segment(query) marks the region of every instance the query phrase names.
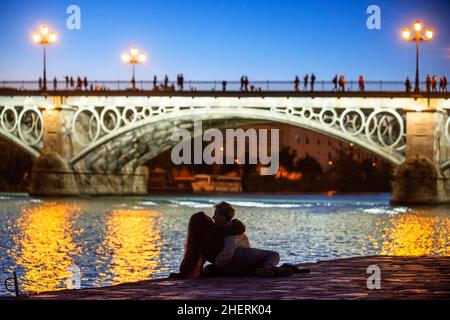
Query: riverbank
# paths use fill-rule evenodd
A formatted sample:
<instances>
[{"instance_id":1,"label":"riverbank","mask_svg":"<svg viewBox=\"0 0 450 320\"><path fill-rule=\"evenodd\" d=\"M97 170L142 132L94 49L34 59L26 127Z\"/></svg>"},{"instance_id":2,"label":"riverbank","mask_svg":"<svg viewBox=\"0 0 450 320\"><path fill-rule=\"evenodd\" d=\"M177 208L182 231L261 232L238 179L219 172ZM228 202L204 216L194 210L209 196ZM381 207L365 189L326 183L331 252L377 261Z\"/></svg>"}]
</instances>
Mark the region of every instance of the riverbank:
<instances>
[{"instance_id":1,"label":"riverbank","mask_svg":"<svg viewBox=\"0 0 450 320\"><path fill-rule=\"evenodd\" d=\"M308 264L298 265L312 270L310 274L298 274L291 277L283 278L211 278L192 280L180 280L164 279L143 281L132 283L127 283L109 287L48 292L29 297L27 299L59 300L98 299L147 299L151 300L178 299L204 299L208 300L229 299L286 299L290 300L303 299L450 299L450 257L408 257L386 256L370 256L334 260ZM376 265L380 267L381 273L381 290L368 290L367 285L368 276L367 267L371 265Z\"/></svg>"}]
</instances>

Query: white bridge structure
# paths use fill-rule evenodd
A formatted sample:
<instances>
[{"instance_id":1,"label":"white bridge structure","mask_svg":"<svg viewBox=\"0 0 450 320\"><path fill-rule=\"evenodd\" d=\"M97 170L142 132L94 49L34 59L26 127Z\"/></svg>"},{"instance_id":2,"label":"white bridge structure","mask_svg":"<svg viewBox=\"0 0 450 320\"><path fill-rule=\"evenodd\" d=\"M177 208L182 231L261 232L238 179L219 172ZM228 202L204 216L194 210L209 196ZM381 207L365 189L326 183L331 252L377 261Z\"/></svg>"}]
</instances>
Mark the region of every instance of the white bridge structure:
<instances>
[{"instance_id":1,"label":"white bridge structure","mask_svg":"<svg viewBox=\"0 0 450 320\"><path fill-rule=\"evenodd\" d=\"M312 93L278 92L152 92L134 91L41 93L37 92L18 91L0 95L0 136L23 149L34 157L31 194L40 195L119 194L146 194L146 176L143 165L156 156L172 147L171 135L174 128L193 128L193 120L202 120L205 126L220 128L231 128L244 123L267 121L289 124L318 132L358 146L394 164L396 171L392 201L396 203L437 204L450 200L450 97L447 93L418 94L399 92L376 93L350 92L316 92Z\"/></svg>"}]
</instances>

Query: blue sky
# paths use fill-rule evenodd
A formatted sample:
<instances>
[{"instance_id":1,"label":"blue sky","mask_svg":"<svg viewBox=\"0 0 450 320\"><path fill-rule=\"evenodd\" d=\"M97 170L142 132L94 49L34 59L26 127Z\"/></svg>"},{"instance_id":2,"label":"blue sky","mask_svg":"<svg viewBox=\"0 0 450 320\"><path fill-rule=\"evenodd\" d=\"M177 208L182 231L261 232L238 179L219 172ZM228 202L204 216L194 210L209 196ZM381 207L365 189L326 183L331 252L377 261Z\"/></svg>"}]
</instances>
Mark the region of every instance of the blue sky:
<instances>
[{"instance_id":1,"label":"blue sky","mask_svg":"<svg viewBox=\"0 0 450 320\"><path fill-rule=\"evenodd\" d=\"M296 75L314 72L319 80L329 80L336 72L355 79L362 73L367 80L403 80L406 75L414 77L415 53L413 44L401 41L401 30L419 18L435 29L436 38L422 47L421 74L432 73L450 75L450 0L409 1L395 0L315 0L135 0L131 1L91 0L42 0L38 1L18 0L2 0L0 4L0 35L3 42L0 53L0 80L38 79L42 71L42 49L31 42L31 35L42 23L46 23L59 34L59 42L48 50L48 77L70 75L102 80L130 79L130 67L121 63L121 53L135 45L147 53L149 60L137 68L137 78L150 80L156 73L160 78L166 74L172 79L179 73L183 73L186 79L199 80L238 79L244 73L252 80L290 80ZM81 30L67 30L66 25L66 8L74 3L81 8ZM366 29L366 9L371 3L381 7L381 30Z\"/></svg>"}]
</instances>

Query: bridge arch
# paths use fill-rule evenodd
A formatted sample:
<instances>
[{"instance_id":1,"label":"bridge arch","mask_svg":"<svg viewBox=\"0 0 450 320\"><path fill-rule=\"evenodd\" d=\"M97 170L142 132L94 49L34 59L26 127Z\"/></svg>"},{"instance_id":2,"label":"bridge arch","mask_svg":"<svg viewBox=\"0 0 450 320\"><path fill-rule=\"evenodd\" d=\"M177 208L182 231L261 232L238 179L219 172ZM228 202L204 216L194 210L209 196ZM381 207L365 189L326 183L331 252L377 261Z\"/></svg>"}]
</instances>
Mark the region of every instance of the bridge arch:
<instances>
[{"instance_id":1,"label":"bridge arch","mask_svg":"<svg viewBox=\"0 0 450 320\"><path fill-rule=\"evenodd\" d=\"M397 109L384 109L332 108L328 107L320 108L306 106L298 107L294 105L257 107L253 106L171 106L144 107L130 111L130 107L124 107L121 113L112 110L112 117L117 119L103 136L94 135L93 141L85 146L73 157L69 160L69 164L73 165L101 150L103 146L116 144L111 148L122 148L132 143L132 139L137 138L130 133L138 130L142 136L151 131L152 127L163 126L167 124L166 129L170 129L178 124L186 125L194 120L211 121L229 120L234 121L267 121L288 124L317 132L361 147L394 164L399 165L404 162L405 134L405 118ZM170 148L169 142L171 132L167 130L166 135L160 134L157 139L160 143L156 143L150 151L141 156L141 163ZM88 122L99 121L105 118L106 109L96 110L90 106L79 110L80 115L84 110L92 114ZM127 112L132 113L132 121L124 121ZM72 129L76 126L77 117L73 118ZM100 126L105 127L105 123Z\"/></svg>"}]
</instances>

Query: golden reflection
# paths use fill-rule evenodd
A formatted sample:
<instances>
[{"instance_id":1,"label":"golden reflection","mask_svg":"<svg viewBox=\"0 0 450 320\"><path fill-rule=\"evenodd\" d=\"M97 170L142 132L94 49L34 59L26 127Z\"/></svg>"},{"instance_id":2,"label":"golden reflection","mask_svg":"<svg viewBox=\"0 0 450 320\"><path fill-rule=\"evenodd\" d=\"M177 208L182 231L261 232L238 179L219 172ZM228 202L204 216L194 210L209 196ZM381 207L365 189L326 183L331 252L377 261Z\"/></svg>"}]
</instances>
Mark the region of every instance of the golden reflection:
<instances>
[{"instance_id":1,"label":"golden reflection","mask_svg":"<svg viewBox=\"0 0 450 320\"><path fill-rule=\"evenodd\" d=\"M373 245L379 250L379 254L386 255L416 256L431 255L450 256L450 216L429 216L424 213L416 213L414 214L404 214L391 217L388 222L382 222L378 224L378 229L382 231L381 240L381 244L372 238Z\"/></svg>"},{"instance_id":2,"label":"golden reflection","mask_svg":"<svg viewBox=\"0 0 450 320\"><path fill-rule=\"evenodd\" d=\"M137 281L149 279L151 275L157 272L157 268L160 261L161 241L160 229L158 225L158 221L160 217L160 213L152 210L129 210L119 209L111 212L107 220L106 225L107 234L102 246L103 255L109 258L107 271L112 277L113 284L120 283Z\"/></svg>"},{"instance_id":3,"label":"golden reflection","mask_svg":"<svg viewBox=\"0 0 450 320\"><path fill-rule=\"evenodd\" d=\"M72 212L78 209L76 206L72 205L50 202L23 209L23 214L17 222L17 229L22 231L17 234L14 242L18 244L19 248L11 253L18 265L22 266L24 270L24 274L20 276L20 281L21 289L27 291L38 292L54 290L64 288L63 283L69 276L67 268L74 264L73 257L78 255L79 251L73 241L74 230L72 228L70 222L70 217Z\"/></svg>"}]
</instances>

